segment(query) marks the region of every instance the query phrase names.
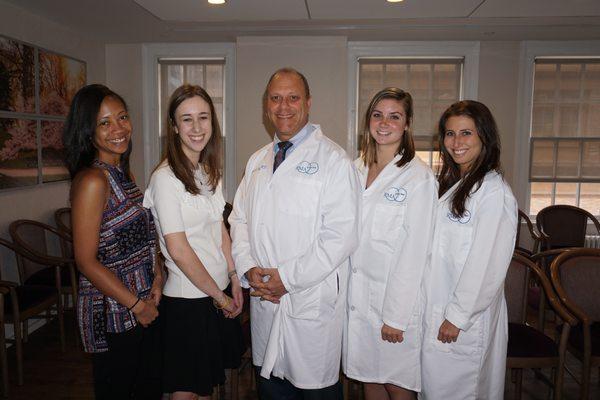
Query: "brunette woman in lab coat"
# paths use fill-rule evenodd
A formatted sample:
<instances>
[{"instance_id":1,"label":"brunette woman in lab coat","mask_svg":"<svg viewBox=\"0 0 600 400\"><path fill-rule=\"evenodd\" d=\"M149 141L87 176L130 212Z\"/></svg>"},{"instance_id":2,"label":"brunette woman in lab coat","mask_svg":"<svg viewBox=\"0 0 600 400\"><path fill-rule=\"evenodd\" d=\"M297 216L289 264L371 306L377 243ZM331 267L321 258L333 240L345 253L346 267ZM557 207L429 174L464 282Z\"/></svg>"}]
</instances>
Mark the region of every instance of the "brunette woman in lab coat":
<instances>
[{"instance_id":1,"label":"brunette woman in lab coat","mask_svg":"<svg viewBox=\"0 0 600 400\"><path fill-rule=\"evenodd\" d=\"M355 162L361 182L361 218L359 247L351 257L351 269L344 345L344 370L348 377L364 382L366 400L393 399L413 399L420 386L421 307L418 298L422 275L426 265L433 229L433 219L437 198L435 178L430 168L415 155L415 148L411 132L413 107L411 95L398 88L385 88L374 96L366 112L361 157Z\"/></svg>"},{"instance_id":2,"label":"brunette woman in lab coat","mask_svg":"<svg viewBox=\"0 0 600 400\"><path fill-rule=\"evenodd\" d=\"M440 150L443 163L439 177L439 201L436 218L431 261L423 276L423 288L425 303L422 355L422 399L482 399L491 400L503 398L507 339L507 310L504 295L504 281L513 251L517 225L517 204L510 188L501 175L500 162L500 142L497 127L490 110L483 103L467 100L453 104L443 114L439 123Z\"/></svg>"}]
</instances>

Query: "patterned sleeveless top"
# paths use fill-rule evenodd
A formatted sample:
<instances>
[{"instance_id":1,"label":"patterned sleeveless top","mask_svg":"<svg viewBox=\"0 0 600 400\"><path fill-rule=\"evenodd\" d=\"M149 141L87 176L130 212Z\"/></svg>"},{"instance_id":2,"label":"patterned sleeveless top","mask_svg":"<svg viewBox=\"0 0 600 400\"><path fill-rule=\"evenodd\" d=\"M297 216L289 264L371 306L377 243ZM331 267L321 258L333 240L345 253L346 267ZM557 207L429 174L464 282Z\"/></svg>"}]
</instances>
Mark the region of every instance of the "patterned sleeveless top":
<instances>
[{"instance_id":1,"label":"patterned sleeveless top","mask_svg":"<svg viewBox=\"0 0 600 400\"><path fill-rule=\"evenodd\" d=\"M154 222L151 212L142 206L143 195L135 183L129 180L120 168L96 160L93 166L106 171L110 187L110 195L102 216L97 259L121 280L126 287L133 293L144 299L149 297L154 277L153 271L156 255L156 238ZM77 312L82 341L86 352L95 353L107 351L106 332L119 333L132 329L137 323L132 312L112 298L104 295L84 276L80 274Z\"/></svg>"}]
</instances>

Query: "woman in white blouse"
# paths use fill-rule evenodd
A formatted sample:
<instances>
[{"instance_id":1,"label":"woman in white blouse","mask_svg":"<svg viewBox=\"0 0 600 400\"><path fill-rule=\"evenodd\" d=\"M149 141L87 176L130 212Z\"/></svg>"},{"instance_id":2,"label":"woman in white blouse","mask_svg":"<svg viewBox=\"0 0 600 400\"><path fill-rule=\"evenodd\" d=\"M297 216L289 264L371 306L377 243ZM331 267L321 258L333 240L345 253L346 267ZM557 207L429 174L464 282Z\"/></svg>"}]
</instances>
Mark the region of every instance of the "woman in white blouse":
<instances>
[{"instance_id":1,"label":"woman in white blouse","mask_svg":"<svg viewBox=\"0 0 600 400\"><path fill-rule=\"evenodd\" d=\"M230 250L231 242L222 217L225 202L221 190L221 135L213 103L206 91L198 86L184 85L175 90L169 102L167 124L167 155L154 171L144 199L144 205L152 210L159 234L161 248L169 275L163 290L161 309L164 349L164 391L171 394L171 399L209 399L214 386L224 382L222 347L241 346L237 343L222 343L223 337L219 329L220 323L217 309L221 309L226 317L233 318L241 312L243 300L240 284L236 275ZM223 292L231 281L232 298Z\"/></svg>"},{"instance_id":2,"label":"woman in white blouse","mask_svg":"<svg viewBox=\"0 0 600 400\"><path fill-rule=\"evenodd\" d=\"M348 310L344 346L344 370L347 376L365 383L365 396L367 400L392 399L413 399L420 388L420 352L421 334L419 289L423 272L427 263L430 241L433 231L433 216L437 202L435 178L430 168L415 156L415 148L411 132L413 106L411 94L396 88L386 88L375 94L366 112L361 157L356 162L362 186L360 245L351 257L351 272L348 296Z\"/></svg>"}]
</instances>

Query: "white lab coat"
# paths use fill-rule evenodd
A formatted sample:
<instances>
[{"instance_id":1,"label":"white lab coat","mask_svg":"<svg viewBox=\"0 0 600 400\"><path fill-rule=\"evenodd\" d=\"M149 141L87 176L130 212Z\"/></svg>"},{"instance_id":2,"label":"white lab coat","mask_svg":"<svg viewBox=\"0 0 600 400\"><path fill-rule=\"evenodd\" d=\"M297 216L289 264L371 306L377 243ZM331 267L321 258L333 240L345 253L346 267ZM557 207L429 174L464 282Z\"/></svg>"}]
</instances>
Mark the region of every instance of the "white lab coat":
<instances>
[{"instance_id":1,"label":"white lab coat","mask_svg":"<svg viewBox=\"0 0 600 400\"><path fill-rule=\"evenodd\" d=\"M251 298L251 325L253 364L262 367L261 375L267 379L271 375L286 379L300 389L316 389L330 386L338 382L345 308L349 255L357 245L358 176L344 150L323 135L318 125L315 129L286 159L273 174L273 143L268 144L251 156L234 200L234 207L230 219L233 242L232 251L242 285L248 286L244 273L254 266L278 268L282 281L288 292L282 297L279 305Z\"/></svg>"},{"instance_id":2,"label":"white lab coat","mask_svg":"<svg viewBox=\"0 0 600 400\"><path fill-rule=\"evenodd\" d=\"M466 213L458 219L451 212L450 201L458 183L440 198L437 212L431 262L423 277L423 288L426 304L424 316L424 339L422 347L422 386L421 399L436 400L462 400L477 399L494 400L503 398L508 334L507 310L504 295L504 280L513 253L517 224L518 206L509 186L497 172L488 172L479 190L471 194L466 203ZM460 329L457 342L446 344L437 340L439 328L445 318Z\"/></svg>"},{"instance_id":3,"label":"white lab coat","mask_svg":"<svg viewBox=\"0 0 600 400\"><path fill-rule=\"evenodd\" d=\"M395 164L402 157L398 154L380 173L368 189L364 190L369 170L360 159L355 161L361 180L362 193L361 224L359 246L351 257L351 272L349 281L347 318L345 327L343 361L344 371L348 377L364 382L379 383L389 383L420 392L421 304L419 297L422 275L429 258L429 252L433 231L433 219L437 202L437 186L432 170L417 157L399 169ZM404 331L403 343L390 343L381 338L382 323Z\"/></svg>"}]
</instances>

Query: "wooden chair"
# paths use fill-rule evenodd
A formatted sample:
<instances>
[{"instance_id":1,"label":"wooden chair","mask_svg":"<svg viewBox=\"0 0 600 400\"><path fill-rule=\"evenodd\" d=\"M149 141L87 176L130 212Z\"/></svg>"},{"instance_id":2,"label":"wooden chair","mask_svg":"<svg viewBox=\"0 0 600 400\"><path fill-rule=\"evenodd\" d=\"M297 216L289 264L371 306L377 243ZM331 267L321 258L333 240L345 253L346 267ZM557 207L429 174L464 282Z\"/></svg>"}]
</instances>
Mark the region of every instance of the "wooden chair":
<instances>
[{"instance_id":1,"label":"wooden chair","mask_svg":"<svg viewBox=\"0 0 600 400\"><path fill-rule=\"evenodd\" d=\"M0 280L0 286L10 294L4 298L3 310L5 322L14 325L14 340L6 340L15 342L17 365L18 384L23 385L23 349L22 344L26 336L28 320L40 318L49 319L53 318L51 311L55 307L59 325L61 348L65 351L65 339L63 313L60 293L55 287L34 285L24 285L8 281ZM18 245L0 238L0 248L5 248L14 254L17 262L19 258L38 263L44 263L45 260L29 253Z\"/></svg>"},{"instance_id":2,"label":"wooden chair","mask_svg":"<svg viewBox=\"0 0 600 400\"><path fill-rule=\"evenodd\" d=\"M6 350L6 342L4 324L5 323L4 316L5 296L9 295L9 291L6 287L0 286L0 367L2 370L2 392L3 398L8 398L9 388L8 366Z\"/></svg>"},{"instance_id":3,"label":"wooden chair","mask_svg":"<svg viewBox=\"0 0 600 400\"><path fill-rule=\"evenodd\" d=\"M564 363L566 348L571 326L577 323L575 319L563 306L556 295L548 278L538 266L528 258L518 253L514 253L505 282L505 294L507 303L509 326L509 333L506 368L512 372L515 379L515 399L521 399L522 381L522 371L526 368L551 368L554 379L549 381L553 391L553 399L558 400L562 398L562 389L564 373ZM555 311L564 320L559 343L547 336L544 332L527 324L526 319L527 298L530 279L534 277L538 280L551 306Z\"/></svg>"},{"instance_id":4,"label":"wooden chair","mask_svg":"<svg viewBox=\"0 0 600 400\"><path fill-rule=\"evenodd\" d=\"M532 255L538 252L541 245L547 238L544 234L537 231L527 214L519 209L518 212L518 226L515 243L515 251L518 251L527 255ZM521 235L521 231L524 227L528 235L524 241L524 235Z\"/></svg>"},{"instance_id":5,"label":"wooden chair","mask_svg":"<svg viewBox=\"0 0 600 400\"><path fill-rule=\"evenodd\" d=\"M74 259L65 249L66 243L72 248L71 236L49 225L34 220L16 220L9 225L9 231L14 243L43 261L41 265L18 255L20 280L24 284L35 285L56 286L65 299L62 304L67 304L66 299L70 294L75 306L77 299L77 274ZM62 256L58 257L50 254L48 245L54 242L61 244L61 252Z\"/></svg>"},{"instance_id":6,"label":"wooden chair","mask_svg":"<svg viewBox=\"0 0 600 400\"><path fill-rule=\"evenodd\" d=\"M545 250L573 247L584 247L588 222L592 223L596 230L596 234L600 234L600 223L592 214L585 210L574 206L566 205L553 205L540 210L536 218L536 225L540 233L544 234L546 238L540 249Z\"/></svg>"},{"instance_id":7,"label":"wooden chair","mask_svg":"<svg viewBox=\"0 0 600 400\"><path fill-rule=\"evenodd\" d=\"M58 229L61 231L70 235L72 234L71 223L71 208L67 207L57 209L54 214L54 219Z\"/></svg>"},{"instance_id":8,"label":"wooden chair","mask_svg":"<svg viewBox=\"0 0 600 400\"><path fill-rule=\"evenodd\" d=\"M572 249L564 252L555 259L551 265L551 276L552 282L561 300L569 310L581 323L573 332L568 343L568 350L583 362L581 389L581 399L589 399L591 373L592 367L600 367L600 298L599 294L600 282L600 249Z\"/></svg>"}]
</instances>

